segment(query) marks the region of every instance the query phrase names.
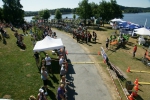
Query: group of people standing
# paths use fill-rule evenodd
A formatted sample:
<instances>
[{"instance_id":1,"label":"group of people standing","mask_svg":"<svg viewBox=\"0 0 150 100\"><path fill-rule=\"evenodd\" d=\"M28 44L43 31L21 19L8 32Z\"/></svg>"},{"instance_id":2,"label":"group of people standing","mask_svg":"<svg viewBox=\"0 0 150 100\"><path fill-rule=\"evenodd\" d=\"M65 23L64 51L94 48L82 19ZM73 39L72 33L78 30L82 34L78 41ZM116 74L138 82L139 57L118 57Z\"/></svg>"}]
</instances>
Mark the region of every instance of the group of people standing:
<instances>
[{"instance_id":1,"label":"group of people standing","mask_svg":"<svg viewBox=\"0 0 150 100\"><path fill-rule=\"evenodd\" d=\"M76 38L77 42L81 42L79 41L86 42L87 43L92 41L93 39L94 43L95 41L96 43L97 35L95 31L93 31L92 35L89 30L88 32L87 29L83 27L79 26L79 28L74 30L73 33L73 38ZM94 38L92 38L92 37L93 37Z\"/></svg>"},{"instance_id":2,"label":"group of people standing","mask_svg":"<svg viewBox=\"0 0 150 100\"><path fill-rule=\"evenodd\" d=\"M45 58L41 60L41 65L40 62L40 54L37 52L35 52L34 55L33 55L36 61L36 64L38 68L39 69L41 74L41 78L43 82L44 87L43 85L43 87L39 89L39 94L38 92L37 100L47 100L47 97L46 97L48 94L47 90L48 88L47 86L48 84L49 79L48 81L49 74L53 74L53 66L50 64L52 64L51 60L52 61L51 57L47 54L46 54ZM56 67L58 68L59 71L60 69L60 84L58 88L56 98L57 96L57 100L66 100L67 96L67 84L68 84L70 83L66 81L66 74L68 70L66 58L64 55L64 50L62 47L59 51L58 49L58 55L59 59L58 64L60 66ZM40 67L39 65L40 63Z\"/></svg>"}]
</instances>

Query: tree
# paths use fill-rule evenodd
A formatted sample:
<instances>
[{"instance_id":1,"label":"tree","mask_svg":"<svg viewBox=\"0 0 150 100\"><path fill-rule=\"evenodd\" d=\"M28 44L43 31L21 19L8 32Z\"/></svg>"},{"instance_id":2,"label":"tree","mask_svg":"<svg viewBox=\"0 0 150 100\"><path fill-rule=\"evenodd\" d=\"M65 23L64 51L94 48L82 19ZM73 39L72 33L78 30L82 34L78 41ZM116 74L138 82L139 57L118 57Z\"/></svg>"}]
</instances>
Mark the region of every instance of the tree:
<instances>
[{"instance_id":1,"label":"tree","mask_svg":"<svg viewBox=\"0 0 150 100\"><path fill-rule=\"evenodd\" d=\"M76 14L73 14L73 18L75 21L76 17Z\"/></svg>"},{"instance_id":2,"label":"tree","mask_svg":"<svg viewBox=\"0 0 150 100\"><path fill-rule=\"evenodd\" d=\"M123 16L122 11L120 7L117 3L116 0L111 0L110 4L111 2L111 7L110 5L111 9L110 7L111 11L111 19L116 18L123 18Z\"/></svg>"},{"instance_id":3,"label":"tree","mask_svg":"<svg viewBox=\"0 0 150 100\"><path fill-rule=\"evenodd\" d=\"M41 16L43 20L44 19L48 20L49 16L50 18L50 13L48 9L43 9L45 10L40 10L38 14L39 14L40 18Z\"/></svg>"},{"instance_id":4,"label":"tree","mask_svg":"<svg viewBox=\"0 0 150 100\"><path fill-rule=\"evenodd\" d=\"M109 21L111 19L110 16L111 12L110 14L110 3L105 1L106 0L102 0L102 3L101 1L98 9L99 15L100 18L101 16L102 23L104 27L104 21Z\"/></svg>"},{"instance_id":5,"label":"tree","mask_svg":"<svg viewBox=\"0 0 150 100\"><path fill-rule=\"evenodd\" d=\"M0 19L2 22L3 18L3 10L4 9L0 8Z\"/></svg>"},{"instance_id":6,"label":"tree","mask_svg":"<svg viewBox=\"0 0 150 100\"><path fill-rule=\"evenodd\" d=\"M86 26L86 20L91 18L92 16L92 12L90 4L89 5L88 0L83 0L83 1L78 3L79 7L78 6L76 10L77 16L78 14L80 18L84 19L84 23Z\"/></svg>"},{"instance_id":7,"label":"tree","mask_svg":"<svg viewBox=\"0 0 150 100\"><path fill-rule=\"evenodd\" d=\"M62 19L62 15L59 9L58 8L55 12L55 18L59 20Z\"/></svg>"},{"instance_id":8,"label":"tree","mask_svg":"<svg viewBox=\"0 0 150 100\"><path fill-rule=\"evenodd\" d=\"M3 12L4 20L7 22L11 22L13 24L22 24L24 21L24 10L22 10L23 6L20 4L20 0L2 0L4 4L3 7Z\"/></svg>"},{"instance_id":9,"label":"tree","mask_svg":"<svg viewBox=\"0 0 150 100\"><path fill-rule=\"evenodd\" d=\"M108 22L110 20L114 18L123 18L123 15L119 5L118 6L116 0L111 0L111 2L107 2L104 0L102 0L102 3L101 1L98 9L99 11L98 10L99 14L99 15L102 19L103 25L104 27L104 21Z\"/></svg>"},{"instance_id":10,"label":"tree","mask_svg":"<svg viewBox=\"0 0 150 100\"><path fill-rule=\"evenodd\" d=\"M98 18L99 17L98 12L98 4L97 4L93 2L91 3L89 3L91 7L92 11L92 17Z\"/></svg>"}]
</instances>

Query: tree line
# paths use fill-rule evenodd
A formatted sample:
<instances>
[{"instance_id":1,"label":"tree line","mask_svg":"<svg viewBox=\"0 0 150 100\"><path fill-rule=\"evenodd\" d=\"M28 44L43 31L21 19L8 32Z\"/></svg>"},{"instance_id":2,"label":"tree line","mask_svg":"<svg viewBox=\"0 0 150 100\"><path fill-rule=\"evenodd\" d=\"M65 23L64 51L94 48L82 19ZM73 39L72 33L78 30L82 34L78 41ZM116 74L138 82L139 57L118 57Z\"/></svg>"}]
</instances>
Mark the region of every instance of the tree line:
<instances>
[{"instance_id":1,"label":"tree line","mask_svg":"<svg viewBox=\"0 0 150 100\"><path fill-rule=\"evenodd\" d=\"M110 19L117 18L123 18L123 12L133 13L142 12L146 12L150 11L150 8L141 8L135 7L137 8L130 7L126 7L118 5L116 0L111 0L108 2L105 0L103 0L97 4L93 2L89 3L88 0L83 0L78 3L78 7L73 9L69 8L65 8L55 9L51 10L45 9L39 11L33 12L30 11L26 12L22 9L23 7L20 2L20 0L2 0L3 2L4 3L2 8L0 8L0 20L5 21L9 23L16 24L20 24L24 23L24 16L35 16L34 19L47 19L51 16L49 15L55 15L55 19L60 19L62 18L62 14L67 14L71 13L76 14L80 17L78 18L84 19L85 23L87 19L91 19L95 18L101 20L104 24L104 21L109 21ZM74 20L76 17L77 16L73 16Z\"/></svg>"},{"instance_id":2,"label":"tree line","mask_svg":"<svg viewBox=\"0 0 150 100\"><path fill-rule=\"evenodd\" d=\"M150 7L146 8L136 7L127 7L119 5L119 6L123 13L139 13L150 12ZM74 9L68 8L59 8L59 9L62 14L66 14L75 13L77 8L72 8ZM25 16L34 16L38 15L38 11L25 11ZM50 15L55 15L55 13L57 9L52 9L48 11L52 14Z\"/></svg>"}]
</instances>

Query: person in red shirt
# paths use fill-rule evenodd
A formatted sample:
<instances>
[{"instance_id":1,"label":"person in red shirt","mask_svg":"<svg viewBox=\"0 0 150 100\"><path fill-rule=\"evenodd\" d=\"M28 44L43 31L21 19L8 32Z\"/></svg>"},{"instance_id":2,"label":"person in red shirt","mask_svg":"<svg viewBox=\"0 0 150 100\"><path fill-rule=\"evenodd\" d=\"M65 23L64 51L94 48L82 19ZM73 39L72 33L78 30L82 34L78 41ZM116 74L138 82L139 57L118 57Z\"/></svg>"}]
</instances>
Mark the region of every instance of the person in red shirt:
<instances>
[{"instance_id":1,"label":"person in red shirt","mask_svg":"<svg viewBox=\"0 0 150 100\"><path fill-rule=\"evenodd\" d=\"M135 57L135 54L137 50L137 45L135 45L133 49L133 57Z\"/></svg>"}]
</instances>

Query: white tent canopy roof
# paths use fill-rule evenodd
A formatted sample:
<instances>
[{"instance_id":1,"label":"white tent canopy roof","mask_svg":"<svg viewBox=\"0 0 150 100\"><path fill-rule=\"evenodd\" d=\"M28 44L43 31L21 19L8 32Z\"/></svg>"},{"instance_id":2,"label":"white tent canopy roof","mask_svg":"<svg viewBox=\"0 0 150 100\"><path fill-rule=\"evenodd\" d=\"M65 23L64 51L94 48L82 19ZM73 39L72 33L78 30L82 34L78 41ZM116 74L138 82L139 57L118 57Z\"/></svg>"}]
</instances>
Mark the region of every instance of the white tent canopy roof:
<instances>
[{"instance_id":1,"label":"white tent canopy roof","mask_svg":"<svg viewBox=\"0 0 150 100\"><path fill-rule=\"evenodd\" d=\"M114 22L116 21L119 22L117 21L121 22L124 20L120 19L117 19L115 18L110 21Z\"/></svg>"},{"instance_id":2,"label":"white tent canopy roof","mask_svg":"<svg viewBox=\"0 0 150 100\"><path fill-rule=\"evenodd\" d=\"M43 40L39 41L38 40L33 49L34 53L36 51L43 51L50 50L59 49L64 47L61 39L60 38L58 39L54 39L49 36L46 36Z\"/></svg>"},{"instance_id":3,"label":"white tent canopy roof","mask_svg":"<svg viewBox=\"0 0 150 100\"><path fill-rule=\"evenodd\" d=\"M150 30L149 30L144 27L142 28L134 29L134 33L138 34L139 35L149 35L150 37Z\"/></svg>"}]
</instances>

